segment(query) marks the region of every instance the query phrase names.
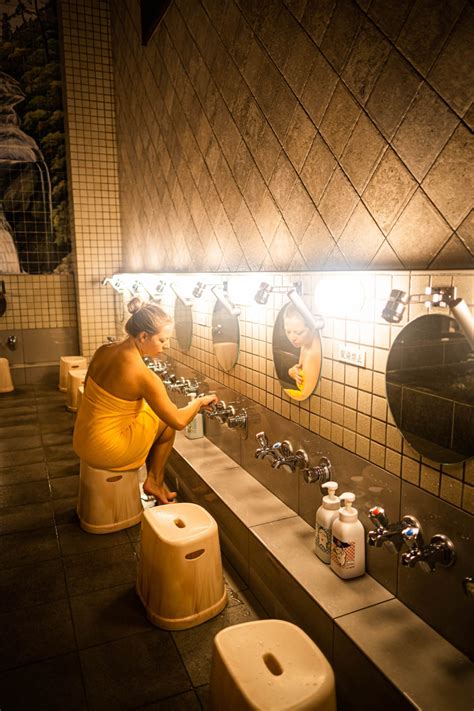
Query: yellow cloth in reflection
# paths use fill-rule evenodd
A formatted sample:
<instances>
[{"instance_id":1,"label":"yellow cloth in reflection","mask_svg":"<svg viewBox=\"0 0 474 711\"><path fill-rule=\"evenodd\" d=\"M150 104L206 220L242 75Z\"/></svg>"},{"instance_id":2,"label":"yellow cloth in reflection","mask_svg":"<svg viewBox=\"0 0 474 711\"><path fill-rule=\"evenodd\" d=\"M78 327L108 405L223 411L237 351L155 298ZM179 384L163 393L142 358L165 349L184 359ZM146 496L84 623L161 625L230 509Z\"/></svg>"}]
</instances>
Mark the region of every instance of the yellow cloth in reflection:
<instances>
[{"instance_id":1,"label":"yellow cloth in reflection","mask_svg":"<svg viewBox=\"0 0 474 711\"><path fill-rule=\"evenodd\" d=\"M285 389L285 392L291 397L297 399L301 399L305 384L305 377L302 368L299 369L299 374L301 378L301 384L297 384L297 389Z\"/></svg>"},{"instance_id":2,"label":"yellow cloth in reflection","mask_svg":"<svg viewBox=\"0 0 474 711\"><path fill-rule=\"evenodd\" d=\"M148 453L157 433L160 420L143 398L136 401L124 400L113 395L98 385L88 376L75 424L73 440L73 446L78 456L92 467L120 471L138 468L145 462Z\"/></svg>"}]
</instances>

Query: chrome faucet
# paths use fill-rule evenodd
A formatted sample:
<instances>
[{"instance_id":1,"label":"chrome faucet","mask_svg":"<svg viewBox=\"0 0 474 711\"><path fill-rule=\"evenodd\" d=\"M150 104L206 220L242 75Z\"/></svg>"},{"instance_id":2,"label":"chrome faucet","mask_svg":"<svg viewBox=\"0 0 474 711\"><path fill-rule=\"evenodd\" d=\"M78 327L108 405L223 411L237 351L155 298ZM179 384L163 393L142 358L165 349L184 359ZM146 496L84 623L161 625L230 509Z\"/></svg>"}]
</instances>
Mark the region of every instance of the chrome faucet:
<instances>
[{"instance_id":1,"label":"chrome faucet","mask_svg":"<svg viewBox=\"0 0 474 711\"><path fill-rule=\"evenodd\" d=\"M402 554L401 559L402 565L412 567L419 563L421 568L426 572L434 572L436 565L443 567L449 567L454 564L456 557L454 545L450 539L443 534L437 534L432 537L430 543L424 544L420 529L415 526L409 526L402 531L402 535L410 550Z\"/></svg>"},{"instance_id":2,"label":"chrome faucet","mask_svg":"<svg viewBox=\"0 0 474 711\"><path fill-rule=\"evenodd\" d=\"M170 391L182 391L182 388L185 386L186 382L184 378L180 377L181 378L177 378L167 386Z\"/></svg>"},{"instance_id":3,"label":"chrome faucet","mask_svg":"<svg viewBox=\"0 0 474 711\"><path fill-rule=\"evenodd\" d=\"M281 456L271 463L272 468L278 469L284 466L289 467L293 472L297 470L306 468L308 464L308 457L306 453L302 448L293 453L293 448L291 444L287 439L281 442L276 442L273 446L273 450L278 450Z\"/></svg>"},{"instance_id":4,"label":"chrome faucet","mask_svg":"<svg viewBox=\"0 0 474 711\"><path fill-rule=\"evenodd\" d=\"M197 396L199 389L200 382L195 378L193 379L186 379L184 384L181 389L182 393L186 395L190 395L193 394Z\"/></svg>"},{"instance_id":5,"label":"chrome faucet","mask_svg":"<svg viewBox=\"0 0 474 711\"><path fill-rule=\"evenodd\" d=\"M367 540L369 545L377 547L384 545L393 551L399 552L404 542L403 531L410 527L415 528L421 531L420 523L412 516L405 516L397 523L390 524L383 508L383 507L376 505L369 510L369 518L375 526L374 530L369 531Z\"/></svg>"},{"instance_id":6,"label":"chrome faucet","mask_svg":"<svg viewBox=\"0 0 474 711\"><path fill-rule=\"evenodd\" d=\"M282 459L282 454L280 448L280 443L275 443L279 446L275 448L275 445L269 447L268 439L266 434L263 430L262 432L256 434L256 438L261 447L256 448L255 455L256 459L263 459L268 456L272 458L274 461Z\"/></svg>"},{"instance_id":7,"label":"chrome faucet","mask_svg":"<svg viewBox=\"0 0 474 711\"><path fill-rule=\"evenodd\" d=\"M248 420L247 410L243 407L239 412L232 414L227 418L227 424L229 428L235 428L246 429Z\"/></svg>"}]
</instances>

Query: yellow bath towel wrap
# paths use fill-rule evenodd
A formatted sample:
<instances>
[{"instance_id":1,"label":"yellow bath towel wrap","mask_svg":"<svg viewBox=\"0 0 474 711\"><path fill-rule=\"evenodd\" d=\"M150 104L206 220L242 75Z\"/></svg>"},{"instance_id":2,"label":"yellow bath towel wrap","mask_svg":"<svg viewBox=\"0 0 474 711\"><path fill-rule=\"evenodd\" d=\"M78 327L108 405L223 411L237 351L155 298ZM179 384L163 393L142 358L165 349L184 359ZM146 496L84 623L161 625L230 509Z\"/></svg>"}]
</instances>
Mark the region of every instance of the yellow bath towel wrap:
<instances>
[{"instance_id":1,"label":"yellow bath towel wrap","mask_svg":"<svg viewBox=\"0 0 474 711\"><path fill-rule=\"evenodd\" d=\"M76 420L73 439L73 446L78 456L92 467L120 471L138 468L144 463L149 450L156 436L160 420L144 399L133 401L121 399L109 393L88 377Z\"/></svg>"}]
</instances>

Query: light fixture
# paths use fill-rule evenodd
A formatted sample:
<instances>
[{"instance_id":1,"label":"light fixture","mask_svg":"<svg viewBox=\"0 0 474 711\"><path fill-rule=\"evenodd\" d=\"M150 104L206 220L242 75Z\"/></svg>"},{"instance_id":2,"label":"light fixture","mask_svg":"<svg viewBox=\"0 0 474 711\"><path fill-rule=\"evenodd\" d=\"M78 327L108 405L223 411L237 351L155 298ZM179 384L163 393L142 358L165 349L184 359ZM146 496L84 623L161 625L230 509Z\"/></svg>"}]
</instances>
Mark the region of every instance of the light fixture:
<instances>
[{"instance_id":1,"label":"light fixture","mask_svg":"<svg viewBox=\"0 0 474 711\"><path fill-rule=\"evenodd\" d=\"M320 315L313 315L304 302L300 295L301 285L299 282L292 285L284 286L272 286L265 282L262 282L254 297L256 302L263 305L267 303L270 293L286 293L289 299L307 322L309 324L313 325L314 329L320 330L325 326L324 318Z\"/></svg>"},{"instance_id":2,"label":"light fixture","mask_svg":"<svg viewBox=\"0 0 474 711\"><path fill-rule=\"evenodd\" d=\"M314 300L315 308L327 318L331 317L338 318L359 318L365 301L365 292L363 283L360 277L354 274L342 273L344 274L336 274L326 275L318 279L314 292Z\"/></svg>"},{"instance_id":3,"label":"light fixture","mask_svg":"<svg viewBox=\"0 0 474 711\"><path fill-rule=\"evenodd\" d=\"M391 291L390 296L382 312L382 318L389 323L399 323L402 319L405 308L408 303L424 303L427 308L432 307L448 307L454 318L465 335L472 350L474 350L474 319L464 299L457 297L457 292L455 287L442 287L426 287L424 294L417 294L409 295L403 291L395 289Z\"/></svg>"},{"instance_id":4,"label":"light fixture","mask_svg":"<svg viewBox=\"0 0 474 711\"><path fill-rule=\"evenodd\" d=\"M206 286L210 287L217 300L222 304L231 315L236 316L240 315L240 309L232 303L229 297L228 290L228 281L223 281L222 283L214 284L207 284L204 282L198 281L192 292L195 298L200 298L205 290Z\"/></svg>"},{"instance_id":5,"label":"light fixture","mask_svg":"<svg viewBox=\"0 0 474 711\"><path fill-rule=\"evenodd\" d=\"M111 277L106 277L101 280L101 285L104 286L110 285L117 292L122 295L127 292L131 297L135 294L133 292L124 282L118 275L114 275Z\"/></svg>"}]
</instances>

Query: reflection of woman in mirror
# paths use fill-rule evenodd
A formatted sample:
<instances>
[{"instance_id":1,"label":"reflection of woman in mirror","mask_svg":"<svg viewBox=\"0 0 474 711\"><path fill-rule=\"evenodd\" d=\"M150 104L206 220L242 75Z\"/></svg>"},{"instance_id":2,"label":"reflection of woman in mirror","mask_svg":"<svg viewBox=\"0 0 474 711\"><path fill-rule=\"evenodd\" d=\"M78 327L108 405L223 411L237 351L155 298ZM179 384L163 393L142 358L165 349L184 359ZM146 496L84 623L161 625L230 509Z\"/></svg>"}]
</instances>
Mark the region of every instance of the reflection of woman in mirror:
<instances>
[{"instance_id":1,"label":"reflection of woman in mirror","mask_svg":"<svg viewBox=\"0 0 474 711\"><path fill-rule=\"evenodd\" d=\"M307 322L296 306L290 304L285 308L283 323L285 334L292 346L300 349L298 362L288 370L288 374L295 383L297 388L286 390L287 394L296 399L303 400L310 396L316 384L314 374L320 372L321 362L321 353L319 335L313 324Z\"/></svg>"}]
</instances>

